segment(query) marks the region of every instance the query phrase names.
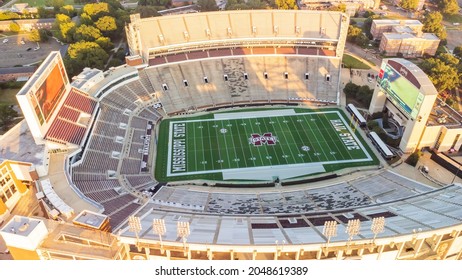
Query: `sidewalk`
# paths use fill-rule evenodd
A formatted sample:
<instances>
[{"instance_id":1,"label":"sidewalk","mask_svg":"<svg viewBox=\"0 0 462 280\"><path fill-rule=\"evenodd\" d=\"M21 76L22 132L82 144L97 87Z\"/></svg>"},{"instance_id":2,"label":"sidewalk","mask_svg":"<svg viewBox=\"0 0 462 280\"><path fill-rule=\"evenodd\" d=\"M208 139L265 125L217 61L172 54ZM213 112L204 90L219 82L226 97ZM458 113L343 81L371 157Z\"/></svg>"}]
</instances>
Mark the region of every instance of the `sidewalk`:
<instances>
[{"instance_id":1,"label":"sidewalk","mask_svg":"<svg viewBox=\"0 0 462 280\"><path fill-rule=\"evenodd\" d=\"M423 165L428 167L429 169L428 175L437 181L447 185L454 183L458 183L462 184L462 179L458 177L454 174L430 159L430 153L424 152L416 166L417 167L413 167L404 162L400 165L394 168L389 168L392 170L410 179L435 187L441 187L441 186L431 181L421 174L419 167ZM403 162L406 158L406 156L403 156Z\"/></svg>"}]
</instances>

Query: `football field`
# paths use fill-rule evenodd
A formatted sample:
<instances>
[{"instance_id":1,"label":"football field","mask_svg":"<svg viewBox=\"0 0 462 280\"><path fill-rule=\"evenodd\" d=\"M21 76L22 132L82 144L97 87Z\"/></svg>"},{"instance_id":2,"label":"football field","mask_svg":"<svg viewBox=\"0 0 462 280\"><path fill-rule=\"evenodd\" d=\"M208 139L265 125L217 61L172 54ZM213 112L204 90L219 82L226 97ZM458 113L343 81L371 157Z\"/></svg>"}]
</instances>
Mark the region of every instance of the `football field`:
<instances>
[{"instance_id":1,"label":"football field","mask_svg":"<svg viewBox=\"0 0 462 280\"><path fill-rule=\"evenodd\" d=\"M365 146L359 135L354 132L354 127L342 112L336 109L323 110L283 109L243 111L210 114L196 118L175 118L163 121L160 128L156 167L156 177L165 178L165 181L192 179L245 180L270 180L291 178L332 171L332 166L359 166L375 164L376 158Z\"/></svg>"}]
</instances>

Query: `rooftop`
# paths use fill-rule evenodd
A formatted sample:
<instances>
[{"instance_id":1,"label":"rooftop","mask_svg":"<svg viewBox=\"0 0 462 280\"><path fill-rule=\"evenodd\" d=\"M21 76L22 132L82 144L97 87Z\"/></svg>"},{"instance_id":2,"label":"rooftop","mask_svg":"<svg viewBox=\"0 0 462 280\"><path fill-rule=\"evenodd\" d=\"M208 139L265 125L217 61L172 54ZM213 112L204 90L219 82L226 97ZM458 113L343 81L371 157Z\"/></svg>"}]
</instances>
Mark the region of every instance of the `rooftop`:
<instances>
[{"instance_id":1,"label":"rooftop","mask_svg":"<svg viewBox=\"0 0 462 280\"><path fill-rule=\"evenodd\" d=\"M37 165L43 165L45 149L45 145L36 145L33 137L25 120L23 120L7 132L2 136L0 136L0 162L6 159L24 162L28 162Z\"/></svg>"},{"instance_id":2,"label":"rooftop","mask_svg":"<svg viewBox=\"0 0 462 280\"><path fill-rule=\"evenodd\" d=\"M8 222L1 230L3 232L22 236L26 237L30 235L33 230L40 224L41 220L22 216L16 216Z\"/></svg>"},{"instance_id":3,"label":"rooftop","mask_svg":"<svg viewBox=\"0 0 462 280\"><path fill-rule=\"evenodd\" d=\"M83 86L90 80L97 75L102 72L101 70L93 68L84 68L84 70L78 75L73 77L72 80L73 80L71 84L74 87L78 89L82 89Z\"/></svg>"},{"instance_id":4,"label":"rooftop","mask_svg":"<svg viewBox=\"0 0 462 280\"><path fill-rule=\"evenodd\" d=\"M93 228L98 229L102 226L104 222L104 221L109 218L105 215L100 214L86 210L84 210L73 220L74 224L81 225Z\"/></svg>"},{"instance_id":5,"label":"rooftop","mask_svg":"<svg viewBox=\"0 0 462 280\"><path fill-rule=\"evenodd\" d=\"M87 229L66 223L61 223L51 220L44 220L45 223L49 231L48 235L41 244L40 247L49 251L73 255L83 259L87 258L112 259L118 251L119 247L115 236L109 233L97 230Z\"/></svg>"},{"instance_id":6,"label":"rooftop","mask_svg":"<svg viewBox=\"0 0 462 280\"><path fill-rule=\"evenodd\" d=\"M99 82L92 87L88 92L90 96L96 97L101 94L107 89L105 88L111 88L110 84L116 84L119 79L129 75L134 74L138 75L138 72L136 68L131 66L125 65L115 68L110 68L108 71L104 72L104 79Z\"/></svg>"},{"instance_id":7,"label":"rooftop","mask_svg":"<svg viewBox=\"0 0 462 280\"><path fill-rule=\"evenodd\" d=\"M416 20L402 20L384 19L376 19L372 21L377 25L397 25L416 26L423 26L423 25L420 21Z\"/></svg>"}]
</instances>

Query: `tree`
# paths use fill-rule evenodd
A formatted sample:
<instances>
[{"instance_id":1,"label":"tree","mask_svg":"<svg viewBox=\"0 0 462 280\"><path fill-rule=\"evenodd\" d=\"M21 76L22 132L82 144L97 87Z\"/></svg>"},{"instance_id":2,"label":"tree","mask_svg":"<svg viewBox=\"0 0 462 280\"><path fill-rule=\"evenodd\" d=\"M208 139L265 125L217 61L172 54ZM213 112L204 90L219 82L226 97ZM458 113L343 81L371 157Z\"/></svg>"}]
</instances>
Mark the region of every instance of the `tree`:
<instances>
[{"instance_id":1,"label":"tree","mask_svg":"<svg viewBox=\"0 0 462 280\"><path fill-rule=\"evenodd\" d=\"M216 0L198 0L197 4L200 8L201 13L202 12L211 11L218 11L219 9L215 1Z\"/></svg>"},{"instance_id":2,"label":"tree","mask_svg":"<svg viewBox=\"0 0 462 280\"><path fill-rule=\"evenodd\" d=\"M42 42L46 42L48 41L50 36L51 36L51 32L48 30L44 29L40 29L39 31L40 37L40 41Z\"/></svg>"},{"instance_id":3,"label":"tree","mask_svg":"<svg viewBox=\"0 0 462 280\"><path fill-rule=\"evenodd\" d=\"M89 67L94 68L103 69L106 62L109 56L97 43L93 42L88 42L82 41L70 45L68 49L68 55L65 60L66 67L70 76L80 73L85 67Z\"/></svg>"},{"instance_id":4,"label":"tree","mask_svg":"<svg viewBox=\"0 0 462 280\"><path fill-rule=\"evenodd\" d=\"M95 24L94 23L94 22L91 17L87 14L86 13L82 13L80 16L80 24L91 25Z\"/></svg>"},{"instance_id":5,"label":"tree","mask_svg":"<svg viewBox=\"0 0 462 280\"><path fill-rule=\"evenodd\" d=\"M18 116L18 113L13 109L11 105L4 104L0 104L0 127L4 129Z\"/></svg>"},{"instance_id":6,"label":"tree","mask_svg":"<svg viewBox=\"0 0 462 280\"><path fill-rule=\"evenodd\" d=\"M442 22L443 21L443 17L441 13L436 11L437 12L432 12L427 14L423 22L423 31L429 33L433 33L437 36L442 40L445 40L447 36L446 31Z\"/></svg>"},{"instance_id":7,"label":"tree","mask_svg":"<svg viewBox=\"0 0 462 280\"><path fill-rule=\"evenodd\" d=\"M100 37L102 36L100 30L95 27L81 24L79 27L76 28L74 35L74 39L76 42L81 41L94 41Z\"/></svg>"},{"instance_id":8,"label":"tree","mask_svg":"<svg viewBox=\"0 0 462 280\"><path fill-rule=\"evenodd\" d=\"M39 30L35 29L30 32L32 33L29 33L28 39L33 42L40 42L41 40L41 39L40 35Z\"/></svg>"},{"instance_id":9,"label":"tree","mask_svg":"<svg viewBox=\"0 0 462 280\"><path fill-rule=\"evenodd\" d=\"M438 5L441 10L441 11L443 14L452 15L458 14L460 8L459 7L457 0L440 0L438 4Z\"/></svg>"},{"instance_id":10,"label":"tree","mask_svg":"<svg viewBox=\"0 0 462 280\"><path fill-rule=\"evenodd\" d=\"M70 5L65 5L61 7L60 7L59 11L61 14L65 14L71 17L72 16L74 16L75 12L74 6Z\"/></svg>"},{"instance_id":11,"label":"tree","mask_svg":"<svg viewBox=\"0 0 462 280\"><path fill-rule=\"evenodd\" d=\"M419 0L401 0L399 4L399 6L406 10L417 10L418 4L419 4Z\"/></svg>"},{"instance_id":12,"label":"tree","mask_svg":"<svg viewBox=\"0 0 462 280\"><path fill-rule=\"evenodd\" d=\"M161 10L164 8L162 7L159 9L159 8L155 6L143 6L139 5L135 10L136 13L139 13L141 18L156 17L161 15L158 12L158 10Z\"/></svg>"},{"instance_id":13,"label":"tree","mask_svg":"<svg viewBox=\"0 0 462 280\"><path fill-rule=\"evenodd\" d=\"M64 22L58 25L58 30L55 35L62 41L65 42L71 42L74 36L76 25L75 23L71 21L72 22Z\"/></svg>"},{"instance_id":14,"label":"tree","mask_svg":"<svg viewBox=\"0 0 462 280\"><path fill-rule=\"evenodd\" d=\"M108 15L110 14L109 5L108 3L100 2L101 3L87 4L82 8L83 12L89 15L93 20L97 20L98 18L102 16Z\"/></svg>"},{"instance_id":15,"label":"tree","mask_svg":"<svg viewBox=\"0 0 462 280\"><path fill-rule=\"evenodd\" d=\"M15 22L11 22L9 26L10 31L13 32L18 33L21 29L19 24Z\"/></svg>"},{"instance_id":16,"label":"tree","mask_svg":"<svg viewBox=\"0 0 462 280\"><path fill-rule=\"evenodd\" d=\"M459 65L459 59L452 55L448 53L443 53L439 55L438 58L446 64L451 66L456 67Z\"/></svg>"},{"instance_id":17,"label":"tree","mask_svg":"<svg viewBox=\"0 0 462 280\"><path fill-rule=\"evenodd\" d=\"M413 152L408 158L407 158L405 162L410 165L412 166L416 166L418 162L420 157L420 152L418 151Z\"/></svg>"},{"instance_id":18,"label":"tree","mask_svg":"<svg viewBox=\"0 0 462 280\"><path fill-rule=\"evenodd\" d=\"M95 42L103 49L107 52L114 48L114 44L112 43L110 38L106 37L99 37Z\"/></svg>"},{"instance_id":19,"label":"tree","mask_svg":"<svg viewBox=\"0 0 462 280\"><path fill-rule=\"evenodd\" d=\"M344 93L348 96L355 98L358 91L360 87L360 86L351 82L350 82L346 84L343 90Z\"/></svg>"},{"instance_id":20,"label":"tree","mask_svg":"<svg viewBox=\"0 0 462 280\"><path fill-rule=\"evenodd\" d=\"M294 10L298 9L297 5L295 0L275 0L275 3L278 9L290 10Z\"/></svg>"},{"instance_id":21,"label":"tree","mask_svg":"<svg viewBox=\"0 0 462 280\"><path fill-rule=\"evenodd\" d=\"M100 31L105 32L109 32L117 30L117 27L115 18L111 16L103 16L96 21L95 25Z\"/></svg>"},{"instance_id":22,"label":"tree","mask_svg":"<svg viewBox=\"0 0 462 280\"><path fill-rule=\"evenodd\" d=\"M458 46L454 48L453 53L456 56L460 58L462 58L462 46Z\"/></svg>"},{"instance_id":23,"label":"tree","mask_svg":"<svg viewBox=\"0 0 462 280\"><path fill-rule=\"evenodd\" d=\"M369 105L371 101L373 93L373 89L370 89L369 86L365 85L364 85L360 87L355 98L363 104L365 105Z\"/></svg>"},{"instance_id":24,"label":"tree","mask_svg":"<svg viewBox=\"0 0 462 280\"><path fill-rule=\"evenodd\" d=\"M419 66L426 73L438 92L442 92L446 90L450 90L455 88L459 86L460 82L460 75L457 70L456 66L450 64L446 64L444 60L437 58L430 58L422 62Z\"/></svg>"},{"instance_id":25,"label":"tree","mask_svg":"<svg viewBox=\"0 0 462 280\"><path fill-rule=\"evenodd\" d=\"M362 29L358 27L351 25L350 25L348 29L347 37L347 41L351 42L355 42L356 38L362 33Z\"/></svg>"},{"instance_id":26,"label":"tree","mask_svg":"<svg viewBox=\"0 0 462 280\"><path fill-rule=\"evenodd\" d=\"M46 5L51 6L52 6L57 13L59 11L61 7L63 7L65 3L64 4L64 0L51 0L49 4Z\"/></svg>"},{"instance_id":27,"label":"tree","mask_svg":"<svg viewBox=\"0 0 462 280\"><path fill-rule=\"evenodd\" d=\"M50 18L54 17L56 13L55 12L53 9L45 9L45 7L38 7L38 17L41 18Z\"/></svg>"}]
</instances>

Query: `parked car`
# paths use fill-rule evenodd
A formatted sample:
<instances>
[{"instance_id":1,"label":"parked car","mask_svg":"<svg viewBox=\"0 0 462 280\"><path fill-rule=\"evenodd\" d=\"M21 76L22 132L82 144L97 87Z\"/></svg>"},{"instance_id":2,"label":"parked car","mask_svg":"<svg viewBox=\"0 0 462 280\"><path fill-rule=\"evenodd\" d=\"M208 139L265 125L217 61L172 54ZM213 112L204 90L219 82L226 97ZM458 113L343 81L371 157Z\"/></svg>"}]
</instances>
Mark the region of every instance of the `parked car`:
<instances>
[{"instance_id":1,"label":"parked car","mask_svg":"<svg viewBox=\"0 0 462 280\"><path fill-rule=\"evenodd\" d=\"M3 43L7 43L9 40L7 38L3 40Z\"/></svg>"},{"instance_id":2,"label":"parked car","mask_svg":"<svg viewBox=\"0 0 462 280\"><path fill-rule=\"evenodd\" d=\"M25 50L27 51L31 51L33 49L30 47Z\"/></svg>"}]
</instances>

